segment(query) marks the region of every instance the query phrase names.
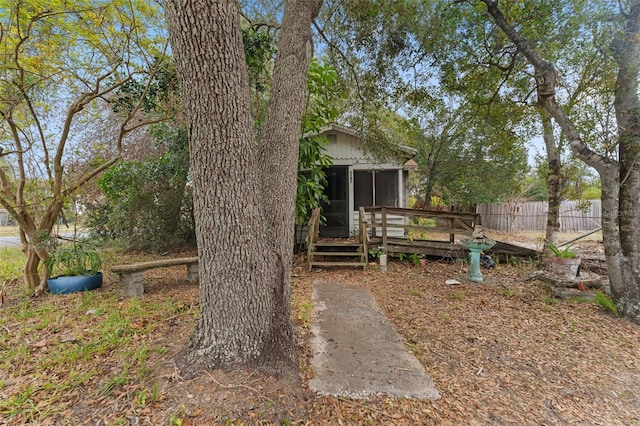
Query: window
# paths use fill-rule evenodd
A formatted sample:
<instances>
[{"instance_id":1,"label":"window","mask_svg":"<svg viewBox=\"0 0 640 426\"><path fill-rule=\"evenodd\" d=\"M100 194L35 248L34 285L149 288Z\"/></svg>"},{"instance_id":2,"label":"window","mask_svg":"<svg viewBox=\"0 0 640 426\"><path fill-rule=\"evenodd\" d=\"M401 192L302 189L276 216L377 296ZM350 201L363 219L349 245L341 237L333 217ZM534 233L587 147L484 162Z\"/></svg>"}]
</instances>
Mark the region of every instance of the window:
<instances>
[{"instance_id":1,"label":"window","mask_svg":"<svg viewBox=\"0 0 640 426\"><path fill-rule=\"evenodd\" d=\"M361 207L373 206L373 181L372 172L366 171L354 171L354 209L357 211Z\"/></svg>"},{"instance_id":2,"label":"window","mask_svg":"<svg viewBox=\"0 0 640 426\"><path fill-rule=\"evenodd\" d=\"M356 170L354 173L354 209L357 210L361 207L374 206L396 206L400 206L398 190L398 170L368 171L360 171Z\"/></svg>"},{"instance_id":3,"label":"window","mask_svg":"<svg viewBox=\"0 0 640 426\"><path fill-rule=\"evenodd\" d=\"M388 170L384 171L375 172L375 206L389 206L398 207L399 205L398 198L398 172L395 170Z\"/></svg>"}]
</instances>

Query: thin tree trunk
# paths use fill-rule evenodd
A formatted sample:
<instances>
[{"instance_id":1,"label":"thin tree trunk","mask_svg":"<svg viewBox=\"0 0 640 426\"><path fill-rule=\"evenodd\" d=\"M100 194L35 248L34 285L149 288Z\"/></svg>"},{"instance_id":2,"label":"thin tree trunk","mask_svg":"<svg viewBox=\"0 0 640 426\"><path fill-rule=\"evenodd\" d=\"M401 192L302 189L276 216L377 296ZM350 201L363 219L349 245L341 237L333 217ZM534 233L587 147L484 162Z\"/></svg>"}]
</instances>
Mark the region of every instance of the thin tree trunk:
<instances>
[{"instance_id":1,"label":"thin tree trunk","mask_svg":"<svg viewBox=\"0 0 640 426\"><path fill-rule=\"evenodd\" d=\"M36 296L41 294L47 290L47 280L49 273L44 263L48 257L48 253L46 249L43 245L44 240L50 236L52 229L62 210L63 206L62 201L56 201L51 203L43 214L38 225L34 223L31 216L26 212L18 217L21 232L22 250L26 258L25 266L23 272L23 276L25 283Z\"/></svg>"},{"instance_id":2,"label":"thin tree trunk","mask_svg":"<svg viewBox=\"0 0 640 426\"><path fill-rule=\"evenodd\" d=\"M557 145L552 122L551 117L547 111L541 108L539 112L541 119L543 130L543 137L545 145L548 169L547 182L547 188L549 196L548 203L547 221L544 248L545 258L549 258L551 251L548 246L549 243L556 245L560 228L560 220L561 184L561 163L560 152Z\"/></svg>"},{"instance_id":3,"label":"thin tree trunk","mask_svg":"<svg viewBox=\"0 0 640 426\"><path fill-rule=\"evenodd\" d=\"M617 40L614 44L618 56L619 72L617 77L615 106L619 134L618 147L620 163L591 150L583 141L574 123L565 111L557 104L555 93L557 82L557 72L553 64L543 59L531 46L506 20L499 8L497 0L482 0L492 18L535 68L537 85L538 103L548 111L562 130L575 156L594 168L600 174L602 189L602 215L603 239L612 294L620 312L630 319L640 324L640 268L640 229L637 225L640 221L640 166L638 162L640 150L640 111L637 92L640 63L640 0L632 0L630 7L630 12L624 16L627 26L623 40Z\"/></svg>"}]
</instances>

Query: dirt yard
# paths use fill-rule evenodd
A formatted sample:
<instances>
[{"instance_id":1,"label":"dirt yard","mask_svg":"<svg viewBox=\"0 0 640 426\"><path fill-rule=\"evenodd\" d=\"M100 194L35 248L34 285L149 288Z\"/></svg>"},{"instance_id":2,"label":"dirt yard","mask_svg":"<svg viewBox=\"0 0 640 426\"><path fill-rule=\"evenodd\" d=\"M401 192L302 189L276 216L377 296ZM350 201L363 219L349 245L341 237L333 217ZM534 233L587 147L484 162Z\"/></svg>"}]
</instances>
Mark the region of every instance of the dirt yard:
<instances>
[{"instance_id":1,"label":"dirt yard","mask_svg":"<svg viewBox=\"0 0 640 426\"><path fill-rule=\"evenodd\" d=\"M249 371L208 371L190 380L182 378L171 360L186 343L197 318L198 290L186 282L183 269L151 271L147 293L138 301L118 300L116 277L108 274L104 288L89 295L50 296L39 300L24 300L11 289L0 323L0 401L0 424L84 424L97 425L316 424L481 425L640 425L640 328L582 300L564 301L554 299L544 283L525 280L535 268L519 261L484 271L484 284L466 283L464 263L429 262L424 266L394 261L384 273L374 265L365 272L358 269L329 269L307 272L301 256L293 269L293 302L300 360L300 382L284 382ZM314 280L331 280L363 286L370 291L434 381L443 398L433 402L373 396L365 401L314 395L306 386L312 374L310 363L311 286ZM82 344L105 322L111 321L109 311L119 311L128 352L116 347L71 361L49 361L54 354ZM64 329L53 321L41 324L45 308L64 311ZM132 361L147 346L143 364ZM84 377L74 385L66 385L71 375ZM444 285L447 279L458 279L462 285ZM25 350L7 352L23 344ZM169 313L156 309L166 305ZM107 332L99 340L111 338Z\"/></svg>"}]
</instances>

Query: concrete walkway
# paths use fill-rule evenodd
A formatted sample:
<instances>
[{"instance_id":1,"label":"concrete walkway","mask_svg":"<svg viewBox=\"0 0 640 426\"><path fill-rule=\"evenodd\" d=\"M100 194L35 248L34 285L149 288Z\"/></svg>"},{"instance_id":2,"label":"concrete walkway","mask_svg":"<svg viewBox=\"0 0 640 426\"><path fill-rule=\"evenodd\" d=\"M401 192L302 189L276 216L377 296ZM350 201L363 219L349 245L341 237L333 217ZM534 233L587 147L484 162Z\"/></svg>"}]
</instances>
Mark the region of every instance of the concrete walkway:
<instances>
[{"instance_id":1,"label":"concrete walkway","mask_svg":"<svg viewBox=\"0 0 640 426\"><path fill-rule=\"evenodd\" d=\"M313 357L312 362L314 377L310 382L311 389L321 394L358 398L366 398L372 394L385 394L389 396L428 399L437 399L441 396L419 361L409 352L402 337L395 330L366 289L361 287L333 282L317 281L313 283L313 301L315 313L312 325L312 341Z\"/></svg>"}]
</instances>

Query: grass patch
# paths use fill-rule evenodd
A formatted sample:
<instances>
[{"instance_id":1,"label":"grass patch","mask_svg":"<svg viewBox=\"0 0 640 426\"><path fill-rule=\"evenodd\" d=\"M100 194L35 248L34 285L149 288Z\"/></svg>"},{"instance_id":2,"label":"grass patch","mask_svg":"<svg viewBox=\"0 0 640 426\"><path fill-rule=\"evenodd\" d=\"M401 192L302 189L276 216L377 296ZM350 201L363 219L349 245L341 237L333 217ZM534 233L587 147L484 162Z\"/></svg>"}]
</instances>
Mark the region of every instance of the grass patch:
<instances>
[{"instance_id":1,"label":"grass patch","mask_svg":"<svg viewBox=\"0 0 640 426\"><path fill-rule=\"evenodd\" d=\"M504 297L509 298L519 297L520 291L517 289L508 288L506 286L501 289L501 293Z\"/></svg>"},{"instance_id":2,"label":"grass patch","mask_svg":"<svg viewBox=\"0 0 640 426\"><path fill-rule=\"evenodd\" d=\"M303 302L299 307L298 320L302 321L303 325L306 329L310 329L311 325L313 306L311 302Z\"/></svg>"},{"instance_id":3,"label":"grass patch","mask_svg":"<svg viewBox=\"0 0 640 426\"><path fill-rule=\"evenodd\" d=\"M0 263L0 284L6 280L13 278L18 278L22 276L22 269L25 263L25 257L20 248L14 247L0 247L0 259L3 259Z\"/></svg>"},{"instance_id":4,"label":"grass patch","mask_svg":"<svg viewBox=\"0 0 640 426\"><path fill-rule=\"evenodd\" d=\"M446 296L451 300L462 301L466 298L468 294L467 291L462 290L460 291L455 291L451 293L450 293Z\"/></svg>"},{"instance_id":5,"label":"grass patch","mask_svg":"<svg viewBox=\"0 0 640 426\"><path fill-rule=\"evenodd\" d=\"M595 303L599 306L611 312L614 316L619 317L620 315L616 305L614 301L608 296L604 293L600 291L596 290L594 294L595 294Z\"/></svg>"},{"instance_id":6,"label":"grass patch","mask_svg":"<svg viewBox=\"0 0 640 426\"><path fill-rule=\"evenodd\" d=\"M424 293L422 290L413 288L409 288L408 291L411 295L419 297L421 297L425 294Z\"/></svg>"},{"instance_id":7,"label":"grass patch","mask_svg":"<svg viewBox=\"0 0 640 426\"><path fill-rule=\"evenodd\" d=\"M0 371L6 372L0 381L0 417L16 424L38 424L50 418L62 419L62 413L81 403L82 395L89 395L91 400L99 400L106 395L127 395L131 403L144 406L162 399L160 383L153 379L158 358L167 352L166 343L171 337L168 321L179 323L185 321L194 322L199 310L191 308L191 301L178 300L170 296L160 298L120 299L118 286L91 292L85 292L66 295L46 295L33 299L29 293L16 285L7 288L9 301L0 312ZM12 268L21 267L24 260L19 250L2 248L1 254L11 253ZM3 273L10 269L5 261L9 256L3 256L1 264Z\"/></svg>"}]
</instances>

